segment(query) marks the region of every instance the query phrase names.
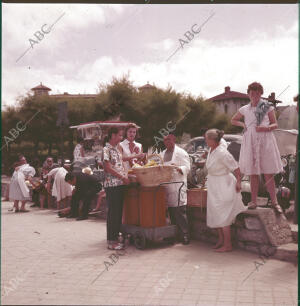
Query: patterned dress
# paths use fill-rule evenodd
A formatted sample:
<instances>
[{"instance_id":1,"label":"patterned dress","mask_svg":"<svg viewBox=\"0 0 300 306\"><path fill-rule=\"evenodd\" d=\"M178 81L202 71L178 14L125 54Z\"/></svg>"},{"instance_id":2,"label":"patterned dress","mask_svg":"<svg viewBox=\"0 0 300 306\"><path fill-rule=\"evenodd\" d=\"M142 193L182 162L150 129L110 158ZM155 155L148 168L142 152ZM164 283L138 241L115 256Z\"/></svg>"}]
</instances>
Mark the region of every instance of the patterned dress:
<instances>
[{"instance_id":1,"label":"patterned dress","mask_svg":"<svg viewBox=\"0 0 300 306\"><path fill-rule=\"evenodd\" d=\"M103 149L103 162L107 161L110 162L114 170L120 173L121 175L125 176L125 170L122 159L122 155L118 147L118 145L114 147L109 143L106 143L106 145ZM114 187L118 186L123 185L123 181L118 178L107 172L106 171L105 176L104 187Z\"/></svg>"}]
</instances>

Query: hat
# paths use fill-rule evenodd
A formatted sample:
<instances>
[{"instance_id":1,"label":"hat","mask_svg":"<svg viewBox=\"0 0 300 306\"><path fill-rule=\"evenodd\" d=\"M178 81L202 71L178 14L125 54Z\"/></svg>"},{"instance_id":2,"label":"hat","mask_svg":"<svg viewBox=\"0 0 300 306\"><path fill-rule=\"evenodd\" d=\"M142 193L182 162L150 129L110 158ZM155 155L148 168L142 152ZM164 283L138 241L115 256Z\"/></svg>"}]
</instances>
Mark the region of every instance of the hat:
<instances>
[{"instance_id":1,"label":"hat","mask_svg":"<svg viewBox=\"0 0 300 306\"><path fill-rule=\"evenodd\" d=\"M65 159L63 164L66 165L71 165L71 161L67 159L66 160Z\"/></svg>"},{"instance_id":2,"label":"hat","mask_svg":"<svg viewBox=\"0 0 300 306\"><path fill-rule=\"evenodd\" d=\"M90 167L86 167L82 169L82 173L89 174L89 175L93 175L93 172L91 168Z\"/></svg>"}]
</instances>

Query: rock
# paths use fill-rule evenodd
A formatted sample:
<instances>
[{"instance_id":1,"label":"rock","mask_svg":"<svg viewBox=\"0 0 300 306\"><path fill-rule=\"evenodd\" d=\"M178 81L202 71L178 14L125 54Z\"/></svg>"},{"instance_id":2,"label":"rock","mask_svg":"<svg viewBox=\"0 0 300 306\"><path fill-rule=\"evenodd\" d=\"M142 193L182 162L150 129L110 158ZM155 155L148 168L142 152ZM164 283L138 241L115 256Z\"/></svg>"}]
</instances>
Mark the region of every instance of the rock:
<instances>
[{"instance_id":1,"label":"rock","mask_svg":"<svg viewBox=\"0 0 300 306\"><path fill-rule=\"evenodd\" d=\"M258 217L261 222L263 228L264 228L270 242L274 246L278 246L284 244L293 242L291 229L286 219L283 215L278 215L270 208L258 208L254 210L248 210L242 213L246 218L251 216L252 217Z\"/></svg>"},{"instance_id":2,"label":"rock","mask_svg":"<svg viewBox=\"0 0 300 306\"><path fill-rule=\"evenodd\" d=\"M256 231L252 230L252 231L246 229L238 228L237 231L237 239L240 241L250 242L254 242L260 244L268 244L269 242L268 238L264 231L260 230L261 231Z\"/></svg>"},{"instance_id":3,"label":"rock","mask_svg":"<svg viewBox=\"0 0 300 306\"><path fill-rule=\"evenodd\" d=\"M282 245L276 248L278 249L273 257L274 258L281 260L292 262L294 262L296 265L298 261L298 245L295 243L290 243Z\"/></svg>"},{"instance_id":4,"label":"rock","mask_svg":"<svg viewBox=\"0 0 300 306\"><path fill-rule=\"evenodd\" d=\"M249 230L258 230L262 229L262 226L260 220L257 218L251 217L249 217L244 219L245 223L245 227Z\"/></svg>"},{"instance_id":5,"label":"rock","mask_svg":"<svg viewBox=\"0 0 300 306\"><path fill-rule=\"evenodd\" d=\"M293 242L298 243L298 225L296 224L292 224L289 226L291 226L293 241Z\"/></svg>"}]
</instances>

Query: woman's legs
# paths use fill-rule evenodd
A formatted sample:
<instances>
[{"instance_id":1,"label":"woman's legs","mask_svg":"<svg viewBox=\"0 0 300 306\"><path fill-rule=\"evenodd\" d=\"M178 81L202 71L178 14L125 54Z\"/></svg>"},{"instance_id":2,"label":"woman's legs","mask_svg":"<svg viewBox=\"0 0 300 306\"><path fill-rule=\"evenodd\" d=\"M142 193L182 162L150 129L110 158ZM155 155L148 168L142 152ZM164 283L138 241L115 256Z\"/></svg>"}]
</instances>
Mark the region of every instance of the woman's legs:
<instances>
[{"instance_id":1,"label":"woman's legs","mask_svg":"<svg viewBox=\"0 0 300 306\"><path fill-rule=\"evenodd\" d=\"M250 177L251 193L251 201L256 204L257 200L258 191L259 185L259 176L257 175L251 175Z\"/></svg>"},{"instance_id":2,"label":"woman's legs","mask_svg":"<svg viewBox=\"0 0 300 306\"><path fill-rule=\"evenodd\" d=\"M106 188L106 196L108 204L107 225L107 237L108 243L112 241L117 242L120 229L122 221L123 203L124 197L124 186L118 186L116 187L110 187Z\"/></svg>"},{"instance_id":3,"label":"woman's legs","mask_svg":"<svg viewBox=\"0 0 300 306\"><path fill-rule=\"evenodd\" d=\"M18 200L14 200L14 204L13 208L15 208L15 211L19 211L19 204L18 206L19 201Z\"/></svg>"},{"instance_id":4,"label":"woman's legs","mask_svg":"<svg viewBox=\"0 0 300 306\"><path fill-rule=\"evenodd\" d=\"M284 212L278 203L276 195L275 183L274 176L273 174L264 174L265 179L266 183L265 182L268 192L269 192L272 204L276 212L280 213L280 214Z\"/></svg>"},{"instance_id":5,"label":"woman's legs","mask_svg":"<svg viewBox=\"0 0 300 306\"><path fill-rule=\"evenodd\" d=\"M217 228L218 236L218 240L216 244L213 248L216 249L221 247L224 243L224 237L223 233L222 228Z\"/></svg>"},{"instance_id":6,"label":"woman's legs","mask_svg":"<svg viewBox=\"0 0 300 306\"><path fill-rule=\"evenodd\" d=\"M44 209L45 197L45 195L41 194L40 195L40 208L43 209Z\"/></svg>"},{"instance_id":7,"label":"woman's legs","mask_svg":"<svg viewBox=\"0 0 300 306\"><path fill-rule=\"evenodd\" d=\"M265 179L266 183L265 182L268 192L269 192L272 203L272 204L277 203L277 199L276 195L275 184L274 175L272 174L264 174Z\"/></svg>"},{"instance_id":8,"label":"woman's legs","mask_svg":"<svg viewBox=\"0 0 300 306\"><path fill-rule=\"evenodd\" d=\"M230 226L225 226L227 227L223 227L222 229L224 237L224 245L222 247L215 250L217 252L227 252L232 250L231 235L231 230Z\"/></svg>"},{"instance_id":9,"label":"woman's legs","mask_svg":"<svg viewBox=\"0 0 300 306\"><path fill-rule=\"evenodd\" d=\"M21 206L20 211L25 211L25 205L27 201L25 200L26 201L21 201Z\"/></svg>"}]
</instances>

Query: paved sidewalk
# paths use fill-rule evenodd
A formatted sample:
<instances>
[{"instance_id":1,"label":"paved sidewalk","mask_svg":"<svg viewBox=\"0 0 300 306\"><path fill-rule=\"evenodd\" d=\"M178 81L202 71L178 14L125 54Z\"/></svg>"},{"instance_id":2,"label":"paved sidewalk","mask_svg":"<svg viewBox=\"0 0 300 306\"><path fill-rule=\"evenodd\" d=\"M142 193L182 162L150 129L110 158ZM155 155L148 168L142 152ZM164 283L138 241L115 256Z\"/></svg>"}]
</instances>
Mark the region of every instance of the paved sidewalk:
<instances>
[{"instance_id":1,"label":"paved sidewalk","mask_svg":"<svg viewBox=\"0 0 300 306\"><path fill-rule=\"evenodd\" d=\"M106 223L102 220L91 219L84 221L77 221L73 219L57 218L53 211L33 209L27 214L7 212L13 203L2 202L2 227L1 304L26 305L50 304L85 305L202 305L206 306L215 305L281 305L297 305L297 267L290 263L270 259L266 259L264 263L257 255L240 250L221 254L213 252L209 244L194 241L188 246L177 244L173 246L159 245L143 251L137 250L131 245L126 254L122 256L106 249Z\"/></svg>"}]
</instances>

